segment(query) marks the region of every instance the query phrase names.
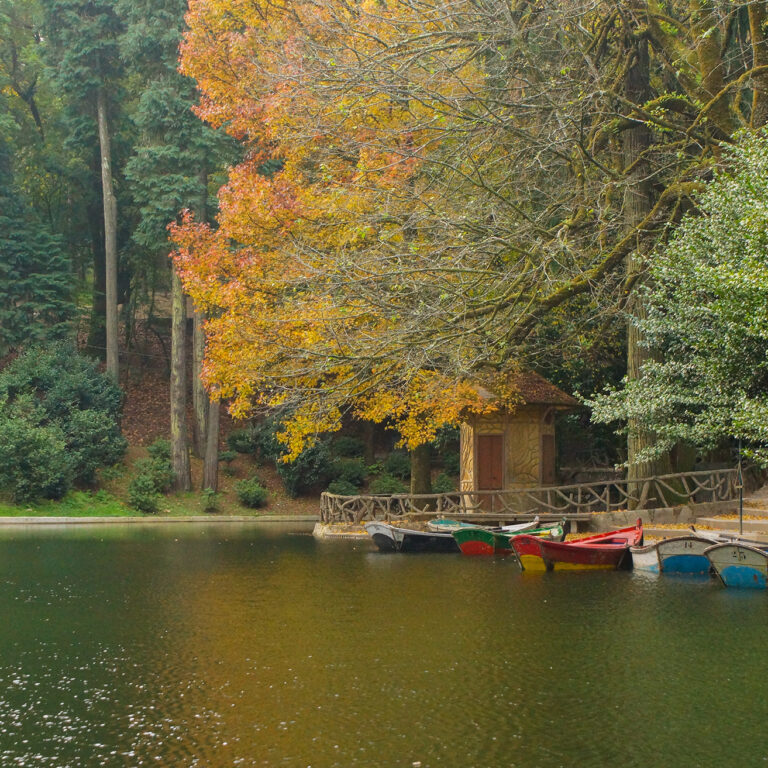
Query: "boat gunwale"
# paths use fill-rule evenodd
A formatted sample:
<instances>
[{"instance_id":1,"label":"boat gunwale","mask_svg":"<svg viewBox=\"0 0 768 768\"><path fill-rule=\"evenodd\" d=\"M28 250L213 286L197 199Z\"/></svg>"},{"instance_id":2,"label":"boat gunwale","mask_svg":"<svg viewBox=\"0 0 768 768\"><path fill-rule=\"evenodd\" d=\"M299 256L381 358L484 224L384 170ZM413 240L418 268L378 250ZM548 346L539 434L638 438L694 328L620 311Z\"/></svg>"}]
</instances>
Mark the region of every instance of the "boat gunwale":
<instances>
[{"instance_id":1,"label":"boat gunwale","mask_svg":"<svg viewBox=\"0 0 768 768\"><path fill-rule=\"evenodd\" d=\"M764 549L752 545L736 541L728 541L726 542L719 542L704 550L704 554L708 556L710 552L728 547L738 547L761 555L768 561L768 543L766 543L766 548Z\"/></svg>"}]
</instances>

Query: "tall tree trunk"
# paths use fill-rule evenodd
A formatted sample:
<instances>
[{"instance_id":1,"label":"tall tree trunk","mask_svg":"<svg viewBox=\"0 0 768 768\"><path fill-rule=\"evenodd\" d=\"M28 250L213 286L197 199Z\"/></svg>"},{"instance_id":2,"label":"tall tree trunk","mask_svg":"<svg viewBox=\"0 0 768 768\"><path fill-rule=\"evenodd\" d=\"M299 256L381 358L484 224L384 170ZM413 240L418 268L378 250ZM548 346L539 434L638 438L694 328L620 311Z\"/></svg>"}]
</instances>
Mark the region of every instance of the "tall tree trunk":
<instances>
[{"instance_id":1,"label":"tall tree trunk","mask_svg":"<svg viewBox=\"0 0 768 768\"><path fill-rule=\"evenodd\" d=\"M105 253L106 333L106 371L115 383L119 382L117 293L117 205L114 193L111 166L111 151L107 109L106 93L103 87L98 89L97 98L97 116L101 162L102 191L104 216Z\"/></svg>"},{"instance_id":2,"label":"tall tree trunk","mask_svg":"<svg viewBox=\"0 0 768 768\"><path fill-rule=\"evenodd\" d=\"M172 341L170 386L171 430L171 453L172 465L175 477L175 486L177 490L189 490L191 486L190 466L186 422L186 322L186 303L180 278L175 269L172 269Z\"/></svg>"},{"instance_id":3,"label":"tall tree trunk","mask_svg":"<svg viewBox=\"0 0 768 768\"><path fill-rule=\"evenodd\" d=\"M431 477L431 449L429 444L423 444L411 450L410 454L411 462L411 473L410 492L412 495L421 494L429 494L432 492Z\"/></svg>"},{"instance_id":4,"label":"tall tree trunk","mask_svg":"<svg viewBox=\"0 0 768 768\"><path fill-rule=\"evenodd\" d=\"M753 67L768 67L768 37L766 27L767 19L765 2L748 4L748 10L753 60ZM759 128L768 123L768 68L752 78L754 84L751 119L751 127Z\"/></svg>"},{"instance_id":5,"label":"tall tree trunk","mask_svg":"<svg viewBox=\"0 0 768 768\"><path fill-rule=\"evenodd\" d=\"M106 299L105 295L106 285L106 263L104 244L103 211L95 198L88 205L88 218L91 242L93 270L92 302L88 342L88 346L99 358L104 359L106 347L105 321L106 313ZM94 176L100 175L100 169L93 165ZM94 164L101 164L94 155Z\"/></svg>"},{"instance_id":6,"label":"tall tree trunk","mask_svg":"<svg viewBox=\"0 0 768 768\"><path fill-rule=\"evenodd\" d=\"M195 416L197 448L204 460L203 475L203 488L217 489L218 471L220 401L210 401L202 381L202 366L205 350L204 322L205 318L204 314L196 310L194 314L193 329L193 400ZM207 164L204 160L198 175L200 190L200 196L196 210L198 221L203 222L207 221L207 211L208 175Z\"/></svg>"},{"instance_id":7,"label":"tall tree trunk","mask_svg":"<svg viewBox=\"0 0 768 768\"><path fill-rule=\"evenodd\" d=\"M624 166L627 171L624 204L624 215L628 228L637 227L650 211L653 204L648 164L644 157L651 143L650 130L639 120L637 126L623 132L623 150ZM627 309L630 316L627 345L627 375L629 380L641 378L643 365L653 357L652 352L642 345L643 337L632 319L644 317L647 310L642 299L634 289L641 280L645 265L643 255L643 233L638 230L636 248L627 256L625 265L627 284L632 292L627 303ZM655 460L638 462L637 457L641 451L653 445L655 436L630 419L628 439L628 480L669 473L671 469L668 455ZM648 44L645 39L639 39L628 31L627 40L628 49L634 48L634 60L626 76L625 95L632 104L643 104L650 97ZM636 0L633 4L639 16L642 10L642 0ZM630 485L631 492L637 491L637 486Z\"/></svg>"},{"instance_id":8,"label":"tall tree trunk","mask_svg":"<svg viewBox=\"0 0 768 768\"><path fill-rule=\"evenodd\" d=\"M193 355L192 378L192 390L194 421L193 429L196 455L200 458L204 458L207 450L207 424L209 404L209 399L202 381L202 366L205 349L204 331L203 327L205 318L202 312L195 309L193 316L193 338L192 345ZM199 195L195 210L196 218L201 223L205 223L207 219L207 185L208 181L207 164L204 159L198 174Z\"/></svg>"},{"instance_id":9,"label":"tall tree trunk","mask_svg":"<svg viewBox=\"0 0 768 768\"><path fill-rule=\"evenodd\" d=\"M362 421L361 426L362 437L364 444L364 459L367 465L372 465L375 461L375 439L376 435L374 422L370 421Z\"/></svg>"},{"instance_id":10,"label":"tall tree trunk","mask_svg":"<svg viewBox=\"0 0 768 768\"><path fill-rule=\"evenodd\" d=\"M193 315L192 362L192 397L194 418L193 429L195 455L199 458L205 457L207 441L207 425L209 406L209 400L202 381L202 366L205 348L205 342L203 326L204 322L204 314L195 309Z\"/></svg>"},{"instance_id":11,"label":"tall tree trunk","mask_svg":"<svg viewBox=\"0 0 768 768\"><path fill-rule=\"evenodd\" d=\"M218 486L218 456L220 403L219 399L209 402L207 425L206 444L203 472L203 489L208 488L216 491Z\"/></svg>"}]
</instances>

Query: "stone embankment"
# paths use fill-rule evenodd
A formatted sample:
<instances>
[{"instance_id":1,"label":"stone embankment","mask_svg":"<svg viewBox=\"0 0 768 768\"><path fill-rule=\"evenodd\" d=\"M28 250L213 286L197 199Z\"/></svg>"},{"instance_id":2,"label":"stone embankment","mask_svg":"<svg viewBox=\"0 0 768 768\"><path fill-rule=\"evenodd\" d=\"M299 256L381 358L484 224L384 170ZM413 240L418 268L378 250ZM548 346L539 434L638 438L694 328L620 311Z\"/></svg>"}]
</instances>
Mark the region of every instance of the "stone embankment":
<instances>
[{"instance_id":1,"label":"stone embankment","mask_svg":"<svg viewBox=\"0 0 768 768\"><path fill-rule=\"evenodd\" d=\"M768 542L768 484L745 497L743 501L743 514L741 526L744 536L761 541ZM739 533L739 527L738 502L733 502L728 509L719 514L705 515L698 515L693 523L698 528L706 530L718 530L730 533ZM663 538L680 534L681 525L657 525L652 524L644 526L647 538Z\"/></svg>"}]
</instances>

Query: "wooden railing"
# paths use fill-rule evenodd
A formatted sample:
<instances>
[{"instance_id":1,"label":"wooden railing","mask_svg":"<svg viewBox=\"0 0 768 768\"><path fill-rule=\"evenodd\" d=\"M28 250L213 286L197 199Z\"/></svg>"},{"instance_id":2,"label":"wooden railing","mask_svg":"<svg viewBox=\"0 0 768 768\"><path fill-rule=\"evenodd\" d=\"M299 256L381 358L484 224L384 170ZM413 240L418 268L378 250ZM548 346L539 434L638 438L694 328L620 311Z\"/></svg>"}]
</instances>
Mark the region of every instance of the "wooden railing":
<instances>
[{"instance_id":1,"label":"wooden railing","mask_svg":"<svg viewBox=\"0 0 768 768\"><path fill-rule=\"evenodd\" d=\"M322 523L357 523L373 520L392 520L430 512L439 517L456 517L471 514L497 515L501 518L532 514L570 515L616 511L622 509L645 510L711 502L729 501L738 498L737 469L727 469L673 474L629 481L625 479L571 485L495 491L472 491L422 495L403 494L343 496L326 492L322 494L320 517Z\"/></svg>"}]
</instances>

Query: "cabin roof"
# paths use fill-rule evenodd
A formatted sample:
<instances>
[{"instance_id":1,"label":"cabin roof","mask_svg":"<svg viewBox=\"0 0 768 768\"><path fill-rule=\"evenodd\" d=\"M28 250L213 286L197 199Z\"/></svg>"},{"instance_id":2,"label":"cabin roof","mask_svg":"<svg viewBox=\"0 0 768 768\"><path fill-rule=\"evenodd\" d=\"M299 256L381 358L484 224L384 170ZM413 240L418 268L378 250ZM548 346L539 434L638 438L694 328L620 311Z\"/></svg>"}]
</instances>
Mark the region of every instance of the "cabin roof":
<instances>
[{"instance_id":1,"label":"cabin roof","mask_svg":"<svg viewBox=\"0 0 768 768\"><path fill-rule=\"evenodd\" d=\"M523 371L513 375L510 381L511 386L519 392L525 404L536 405L548 405L560 408L575 408L580 406L579 401L556 386L537 373L530 371ZM477 391L483 399L489 400L496 399L497 395L484 387L478 386Z\"/></svg>"}]
</instances>

